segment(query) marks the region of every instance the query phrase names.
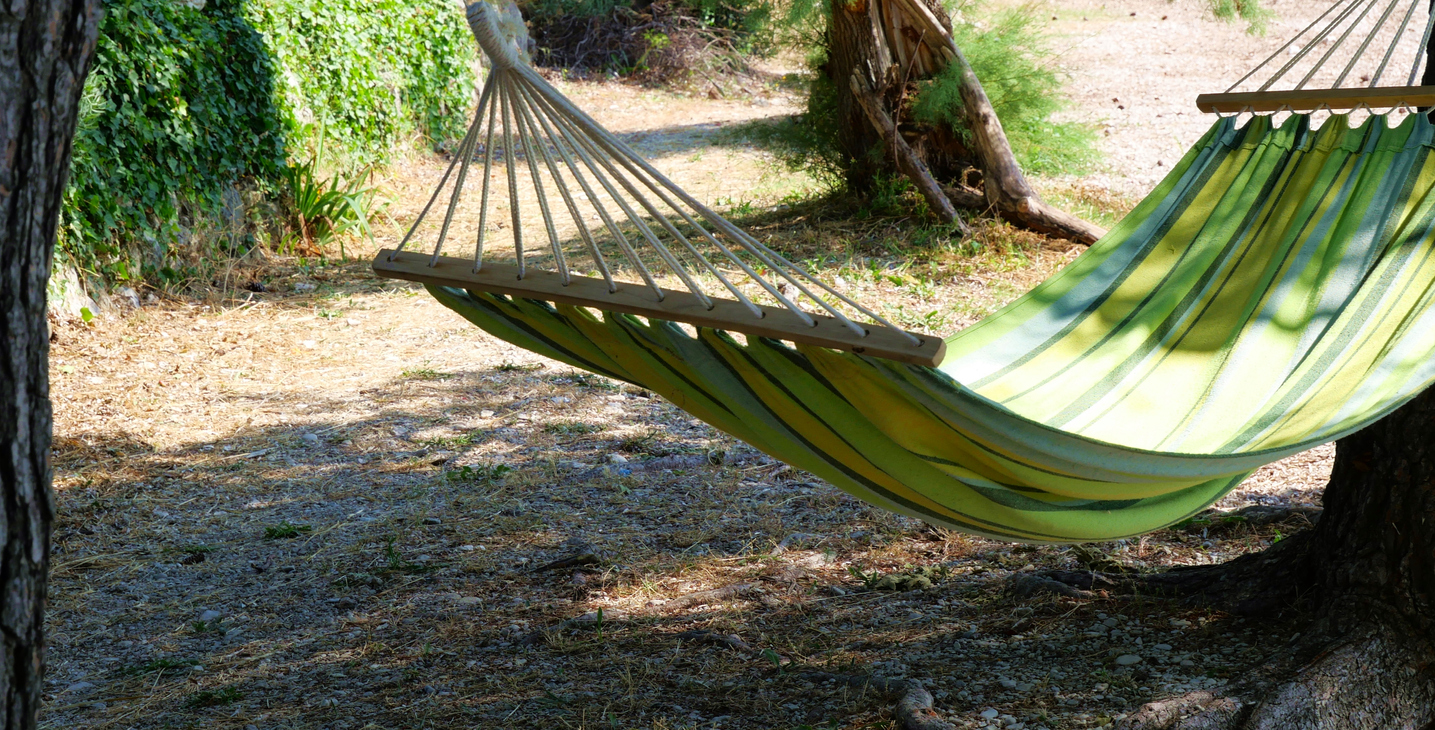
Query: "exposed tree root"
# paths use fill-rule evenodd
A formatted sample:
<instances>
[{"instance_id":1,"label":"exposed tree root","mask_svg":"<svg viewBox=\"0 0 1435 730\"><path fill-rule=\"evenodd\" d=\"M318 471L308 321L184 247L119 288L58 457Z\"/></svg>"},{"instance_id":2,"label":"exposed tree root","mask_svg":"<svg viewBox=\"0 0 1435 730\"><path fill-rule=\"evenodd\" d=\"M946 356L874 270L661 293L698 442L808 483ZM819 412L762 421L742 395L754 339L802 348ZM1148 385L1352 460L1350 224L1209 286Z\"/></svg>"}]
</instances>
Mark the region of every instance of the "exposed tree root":
<instances>
[{"instance_id":1,"label":"exposed tree root","mask_svg":"<svg viewBox=\"0 0 1435 730\"><path fill-rule=\"evenodd\" d=\"M936 712L931 694L917 680L895 680L863 675L846 675L821 672L806 672L802 676L813 680L838 682L857 689L873 689L895 700L893 712L894 718L902 730L954 730L955 726L942 719Z\"/></svg>"},{"instance_id":2,"label":"exposed tree root","mask_svg":"<svg viewBox=\"0 0 1435 730\"><path fill-rule=\"evenodd\" d=\"M1308 641L1249 673L1246 677L1218 692L1199 692L1147 704L1120 723L1123 730L1348 730L1425 729L1435 722L1435 677L1423 642L1382 625L1366 625L1311 655L1311 648L1318 640Z\"/></svg>"}]
</instances>

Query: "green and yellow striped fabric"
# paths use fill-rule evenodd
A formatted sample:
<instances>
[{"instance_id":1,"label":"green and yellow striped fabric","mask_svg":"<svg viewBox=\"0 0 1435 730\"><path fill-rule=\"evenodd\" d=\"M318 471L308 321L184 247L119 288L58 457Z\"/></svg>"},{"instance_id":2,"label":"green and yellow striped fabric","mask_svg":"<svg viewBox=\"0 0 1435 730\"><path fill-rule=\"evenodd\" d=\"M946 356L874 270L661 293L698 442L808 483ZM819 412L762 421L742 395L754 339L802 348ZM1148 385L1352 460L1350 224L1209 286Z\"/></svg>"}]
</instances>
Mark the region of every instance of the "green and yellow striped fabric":
<instances>
[{"instance_id":1,"label":"green and yellow striped fabric","mask_svg":"<svg viewBox=\"0 0 1435 730\"><path fill-rule=\"evenodd\" d=\"M653 390L709 424L878 506L960 530L1010 540L1049 542L1105 540L1134 535L1174 523L1205 508L1262 465L1351 433L1396 408L1435 381L1435 158L1431 158L1432 125L1420 114L1391 129L1381 116L1353 129L1341 115L1312 130L1308 115L1295 115L1277 128L1261 116L1242 126L1222 118L1147 199L1089 251L1025 296L949 340L947 360L937 370L756 338L743 344L722 331L699 330L695 338L674 324L431 286L439 300L494 336L561 361Z\"/></svg>"}]
</instances>

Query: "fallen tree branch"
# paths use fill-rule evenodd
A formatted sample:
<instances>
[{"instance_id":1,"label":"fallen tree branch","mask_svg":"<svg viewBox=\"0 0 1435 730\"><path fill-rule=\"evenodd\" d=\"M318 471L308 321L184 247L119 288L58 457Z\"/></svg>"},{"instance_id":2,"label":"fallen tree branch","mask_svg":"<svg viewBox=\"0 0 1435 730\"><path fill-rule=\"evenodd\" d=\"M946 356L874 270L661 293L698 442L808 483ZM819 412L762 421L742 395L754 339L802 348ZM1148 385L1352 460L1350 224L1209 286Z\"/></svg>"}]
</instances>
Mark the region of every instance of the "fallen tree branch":
<instances>
[{"instance_id":1,"label":"fallen tree branch","mask_svg":"<svg viewBox=\"0 0 1435 730\"><path fill-rule=\"evenodd\" d=\"M927 201L934 214L945 223L952 224L965 236L971 231L960 218L952 202L937 183L924 163L912 150L900 133L868 82L855 72L849 80L855 98L869 119L892 151L898 167L910 180Z\"/></svg>"},{"instance_id":2,"label":"fallen tree branch","mask_svg":"<svg viewBox=\"0 0 1435 730\"><path fill-rule=\"evenodd\" d=\"M822 672L805 672L802 676L813 680L838 682L856 689L872 688L886 696L895 699L893 715L902 730L955 730L955 726L942 719L935 711L933 697L918 680L895 680L863 675L845 675Z\"/></svg>"}]
</instances>

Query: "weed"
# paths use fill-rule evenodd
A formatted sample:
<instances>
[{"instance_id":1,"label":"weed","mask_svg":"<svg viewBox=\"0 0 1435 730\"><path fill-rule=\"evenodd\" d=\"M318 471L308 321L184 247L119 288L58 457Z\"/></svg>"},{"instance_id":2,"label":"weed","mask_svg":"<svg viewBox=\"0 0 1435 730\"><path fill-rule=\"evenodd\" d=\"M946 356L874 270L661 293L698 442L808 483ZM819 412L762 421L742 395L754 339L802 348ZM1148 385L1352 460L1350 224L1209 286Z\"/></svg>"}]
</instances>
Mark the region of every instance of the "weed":
<instances>
[{"instance_id":1,"label":"weed","mask_svg":"<svg viewBox=\"0 0 1435 730\"><path fill-rule=\"evenodd\" d=\"M162 658L139 665L123 668L120 673L128 675L147 674L151 672L171 672L183 670L187 671L198 664L194 660Z\"/></svg>"},{"instance_id":2,"label":"weed","mask_svg":"<svg viewBox=\"0 0 1435 730\"><path fill-rule=\"evenodd\" d=\"M397 536L386 536L383 552L383 557L386 567L377 571L378 576L395 573L416 574L426 573L441 569L443 565L421 563L410 561L404 558L397 546Z\"/></svg>"},{"instance_id":3,"label":"weed","mask_svg":"<svg viewBox=\"0 0 1435 730\"><path fill-rule=\"evenodd\" d=\"M465 465L458 469L452 470L445 474L445 479L451 482L474 484L487 484L501 480L504 476L512 471L511 467L501 464L477 464L473 465Z\"/></svg>"},{"instance_id":4,"label":"weed","mask_svg":"<svg viewBox=\"0 0 1435 730\"><path fill-rule=\"evenodd\" d=\"M551 422L544 425L543 430L548 433L559 435L582 435L596 433L606 430L606 426L601 424L590 424L579 422Z\"/></svg>"},{"instance_id":5,"label":"weed","mask_svg":"<svg viewBox=\"0 0 1435 730\"><path fill-rule=\"evenodd\" d=\"M415 443L435 448L457 448L471 445L483 438L482 432L470 432L450 437L436 437L424 439L417 439Z\"/></svg>"},{"instance_id":6,"label":"weed","mask_svg":"<svg viewBox=\"0 0 1435 730\"><path fill-rule=\"evenodd\" d=\"M421 369L405 370L400 373L401 378L423 380L441 380L455 377L450 373L445 373L434 370L430 368L419 368Z\"/></svg>"},{"instance_id":7,"label":"weed","mask_svg":"<svg viewBox=\"0 0 1435 730\"><path fill-rule=\"evenodd\" d=\"M264 527L264 534L266 539L285 539L294 538L312 531L312 526L304 524L294 524L287 521L283 521L277 525L272 525Z\"/></svg>"},{"instance_id":8,"label":"weed","mask_svg":"<svg viewBox=\"0 0 1435 730\"><path fill-rule=\"evenodd\" d=\"M1231 21L1238 17L1248 22L1247 33L1254 35L1264 35L1274 14L1269 8L1265 7L1262 0L1208 0L1208 4L1214 16L1220 20Z\"/></svg>"},{"instance_id":9,"label":"weed","mask_svg":"<svg viewBox=\"0 0 1435 730\"><path fill-rule=\"evenodd\" d=\"M509 362L505 362L494 368L499 372L522 372L539 370L545 367L543 363L517 364Z\"/></svg>"},{"instance_id":10,"label":"weed","mask_svg":"<svg viewBox=\"0 0 1435 730\"><path fill-rule=\"evenodd\" d=\"M244 693L235 687L230 686L217 690L203 690L192 695L186 700L186 706L192 708L203 708L233 704L243 699Z\"/></svg>"}]
</instances>

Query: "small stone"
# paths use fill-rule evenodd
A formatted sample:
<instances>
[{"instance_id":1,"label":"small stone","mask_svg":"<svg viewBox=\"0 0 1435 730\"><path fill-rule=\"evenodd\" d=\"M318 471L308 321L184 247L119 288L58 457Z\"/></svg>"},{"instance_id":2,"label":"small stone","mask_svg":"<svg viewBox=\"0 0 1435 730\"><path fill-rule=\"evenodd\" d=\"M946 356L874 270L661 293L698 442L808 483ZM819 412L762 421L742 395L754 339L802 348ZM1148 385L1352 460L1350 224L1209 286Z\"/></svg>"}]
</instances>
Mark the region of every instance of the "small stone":
<instances>
[{"instance_id":1,"label":"small stone","mask_svg":"<svg viewBox=\"0 0 1435 730\"><path fill-rule=\"evenodd\" d=\"M1125 654L1117 657L1114 661L1115 664L1119 666L1131 666L1139 663L1143 660L1139 655L1131 654Z\"/></svg>"},{"instance_id":2,"label":"small stone","mask_svg":"<svg viewBox=\"0 0 1435 730\"><path fill-rule=\"evenodd\" d=\"M1153 648L1158 651L1169 651L1172 649L1172 645L1162 643L1160 644L1156 644Z\"/></svg>"},{"instance_id":3,"label":"small stone","mask_svg":"<svg viewBox=\"0 0 1435 730\"><path fill-rule=\"evenodd\" d=\"M90 682L80 681L67 686L65 690L67 692L82 692L92 689L96 686Z\"/></svg>"},{"instance_id":4,"label":"small stone","mask_svg":"<svg viewBox=\"0 0 1435 730\"><path fill-rule=\"evenodd\" d=\"M480 416L483 418L490 418L495 415L495 411L486 409L480 411Z\"/></svg>"},{"instance_id":5,"label":"small stone","mask_svg":"<svg viewBox=\"0 0 1435 730\"><path fill-rule=\"evenodd\" d=\"M219 619L222 615L219 611L211 610L204 610L199 616L198 620L206 623L212 621Z\"/></svg>"},{"instance_id":6,"label":"small stone","mask_svg":"<svg viewBox=\"0 0 1435 730\"><path fill-rule=\"evenodd\" d=\"M996 709L988 708L981 713L981 717L990 720L998 718L1000 714Z\"/></svg>"},{"instance_id":7,"label":"small stone","mask_svg":"<svg viewBox=\"0 0 1435 730\"><path fill-rule=\"evenodd\" d=\"M435 517L427 517L422 520L422 524L429 525L438 525L442 524L442 519Z\"/></svg>"},{"instance_id":8,"label":"small stone","mask_svg":"<svg viewBox=\"0 0 1435 730\"><path fill-rule=\"evenodd\" d=\"M317 288L316 284L308 282L302 282L294 284L293 290L297 292L304 292L313 291Z\"/></svg>"},{"instance_id":9,"label":"small stone","mask_svg":"<svg viewBox=\"0 0 1435 730\"><path fill-rule=\"evenodd\" d=\"M464 596L456 599L456 603L460 605L471 606L481 604L483 600L479 597L471 596Z\"/></svg>"},{"instance_id":10,"label":"small stone","mask_svg":"<svg viewBox=\"0 0 1435 730\"><path fill-rule=\"evenodd\" d=\"M107 705L103 702L96 702L90 705L91 710L102 711L106 709Z\"/></svg>"},{"instance_id":11,"label":"small stone","mask_svg":"<svg viewBox=\"0 0 1435 730\"><path fill-rule=\"evenodd\" d=\"M1106 619L1101 623L1108 627L1116 627L1119 623L1115 617Z\"/></svg>"},{"instance_id":12,"label":"small stone","mask_svg":"<svg viewBox=\"0 0 1435 730\"><path fill-rule=\"evenodd\" d=\"M225 638L234 638L238 636L243 632L242 628L236 627L229 630L225 633Z\"/></svg>"},{"instance_id":13,"label":"small stone","mask_svg":"<svg viewBox=\"0 0 1435 730\"><path fill-rule=\"evenodd\" d=\"M133 646L134 642L131 640L124 640L119 642L119 646L123 648L128 648Z\"/></svg>"},{"instance_id":14,"label":"small stone","mask_svg":"<svg viewBox=\"0 0 1435 730\"><path fill-rule=\"evenodd\" d=\"M1013 680L1004 678L999 680L999 684L1006 689L1014 689L1017 687L1017 683Z\"/></svg>"},{"instance_id":15,"label":"small stone","mask_svg":"<svg viewBox=\"0 0 1435 730\"><path fill-rule=\"evenodd\" d=\"M470 545L462 545L457 548L460 551L467 552L471 552L476 549L474 545L468 544Z\"/></svg>"},{"instance_id":16,"label":"small stone","mask_svg":"<svg viewBox=\"0 0 1435 730\"><path fill-rule=\"evenodd\" d=\"M1184 668L1188 668L1195 667L1195 662L1189 659L1184 659L1180 661L1179 665Z\"/></svg>"},{"instance_id":17,"label":"small stone","mask_svg":"<svg viewBox=\"0 0 1435 730\"><path fill-rule=\"evenodd\" d=\"M613 453L608 456L609 463L616 464L624 464L628 463L628 459L621 454Z\"/></svg>"},{"instance_id":18,"label":"small stone","mask_svg":"<svg viewBox=\"0 0 1435 730\"><path fill-rule=\"evenodd\" d=\"M244 730L258 730L257 726L252 724L250 724L245 726Z\"/></svg>"},{"instance_id":19,"label":"small stone","mask_svg":"<svg viewBox=\"0 0 1435 730\"><path fill-rule=\"evenodd\" d=\"M320 440L316 434L310 433L304 433L301 438L308 444L312 446L318 444Z\"/></svg>"}]
</instances>

